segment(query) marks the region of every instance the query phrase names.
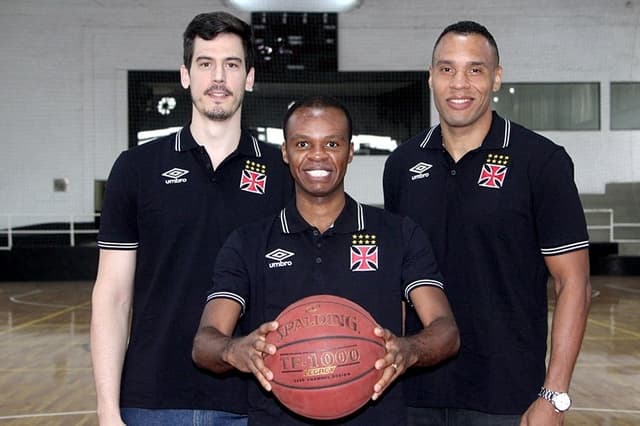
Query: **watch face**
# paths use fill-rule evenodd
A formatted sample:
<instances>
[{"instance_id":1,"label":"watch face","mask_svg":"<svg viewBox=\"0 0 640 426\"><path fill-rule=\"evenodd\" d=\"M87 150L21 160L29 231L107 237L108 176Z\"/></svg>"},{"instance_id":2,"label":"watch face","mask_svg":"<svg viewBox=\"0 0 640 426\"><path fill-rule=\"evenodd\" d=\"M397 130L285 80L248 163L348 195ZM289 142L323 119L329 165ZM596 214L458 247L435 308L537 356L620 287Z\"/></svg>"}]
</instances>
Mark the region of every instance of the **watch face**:
<instances>
[{"instance_id":1,"label":"watch face","mask_svg":"<svg viewBox=\"0 0 640 426\"><path fill-rule=\"evenodd\" d=\"M558 411L563 412L568 410L571 404L570 396L566 393L560 393L556 395L555 395L553 399L553 403L555 407Z\"/></svg>"}]
</instances>

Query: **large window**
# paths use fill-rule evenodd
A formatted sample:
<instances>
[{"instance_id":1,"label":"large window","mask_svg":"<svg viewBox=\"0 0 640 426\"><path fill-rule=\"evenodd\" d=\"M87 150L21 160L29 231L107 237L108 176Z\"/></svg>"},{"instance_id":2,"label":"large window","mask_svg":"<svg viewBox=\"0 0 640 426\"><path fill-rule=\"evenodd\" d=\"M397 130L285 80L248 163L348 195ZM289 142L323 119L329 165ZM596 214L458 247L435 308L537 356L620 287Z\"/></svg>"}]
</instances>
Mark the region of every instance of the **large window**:
<instances>
[{"instance_id":1,"label":"large window","mask_svg":"<svg viewBox=\"0 0 640 426\"><path fill-rule=\"evenodd\" d=\"M613 82L610 88L610 121L612 130L619 130L640 129L640 82Z\"/></svg>"},{"instance_id":2,"label":"large window","mask_svg":"<svg viewBox=\"0 0 640 426\"><path fill-rule=\"evenodd\" d=\"M346 72L264 73L259 76L252 93L245 94L242 117L244 126L254 133L260 140L275 143L282 143L281 123L288 106L293 101L309 95L321 94L333 96L341 100L349 109L353 119L354 147L357 155L386 155L411 136L429 125L429 95L426 71L408 72ZM181 126L187 123L191 116L191 103L189 92L181 88L178 71L129 71L129 145L134 146L176 131Z\"/></svg>"},{"instance_id":3,"label":"large window","mask_svg":"<svg viewBox=\"0 0 640 426\"><path fill-rule=\"evenodd\" d=\"M600 90L599 83L503 83L500 91L494 94L493 101L493 107L499 114L527 127L536 130L600 130Z\"/></svg>"}]
</instances>

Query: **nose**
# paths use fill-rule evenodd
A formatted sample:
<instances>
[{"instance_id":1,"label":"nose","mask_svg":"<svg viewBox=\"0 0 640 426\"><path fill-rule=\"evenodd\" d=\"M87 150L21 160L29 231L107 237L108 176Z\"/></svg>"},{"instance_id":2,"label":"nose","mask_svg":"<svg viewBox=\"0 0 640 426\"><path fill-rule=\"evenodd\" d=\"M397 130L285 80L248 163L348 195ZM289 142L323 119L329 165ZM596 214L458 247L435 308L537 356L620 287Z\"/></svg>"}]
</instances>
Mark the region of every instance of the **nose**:
<instances>
[{"instance_id":1,"label":"nose","mask_svg":"<svg viewBox=\"0 0 640 426\"><path fill-rule=\"evenodd\" d=\"M224 82L225 80L225 73L224 66L214 66L212 72L212 76L214 81L217 82Z\"/></svg>"},{"instance_id":2,"label":"nose","mask_svg":"<svg viewBox=\"0 0 640 426\"><path fill-rule=\"evenodd\" d=\"M468 86L469 85L469 81L465 72L456 72L453 76L450 81L450 86L454 88L463 88Z\"/></svg>"},{"instance_id":3,"label":"nose","mask_svg":"<svg viewBox=\"0 0 640 426\"><path fill-rule=\"evenodd\" d=\"M324 145L321 143L317 144L313 144L311 154L312 159L317 160L323 160L326 155L325 148L324 150Z\"/></svg>"}]
</instances>

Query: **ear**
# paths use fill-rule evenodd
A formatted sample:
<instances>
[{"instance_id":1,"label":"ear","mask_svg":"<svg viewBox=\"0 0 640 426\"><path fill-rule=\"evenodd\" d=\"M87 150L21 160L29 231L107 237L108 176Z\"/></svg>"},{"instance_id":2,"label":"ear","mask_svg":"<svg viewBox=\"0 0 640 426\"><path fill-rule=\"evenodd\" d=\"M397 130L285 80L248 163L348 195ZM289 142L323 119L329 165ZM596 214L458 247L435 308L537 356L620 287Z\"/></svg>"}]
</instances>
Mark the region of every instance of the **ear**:
<instances>
[{"instance_id":1,"label":"ear","mask_svg":"<svg viewBox=\"0 0 640 426\"><path fill-rule=\"evenodd\" d=\"M184 64L180 66L180 74L181 84L184 89L188 89L190 86L190 78L189 71L185 66Z\"/></svg>"},{"instance_id":2,"label":"ear","mask_svg":"<svg viewBox=\"0 0 640 426\"><path fill-rule=\"evenodd\" d=\"M353 142L350 142L349 146L348 163L351 163L353 159L354 153L354 146Z\"/></svg>"},{"instance_id":3,"label":"ear","mask_svg":"<svg viewBox=\"0 0 640 426\"><path fill-rule=\"evenodd\" d=\"M432 88L432 76L433 70L432 66L429 66L428 74L429 72L428 81L428 85L431 90Z\"/></svg>"},{"instance_id":4,"label":"ear","mask_svg":"<svg viewBox=\"0 0 640 426\"><path fill-rule=\"evenodd\" d=\"M245 83L245 91L250 92L252 93L255 80L255 70L253 67L248 71Z\"/></svg>"},{"instance_id":5,"label":"ear","mask_svg":"<svg viewBox=\"0 0 640 426\"><path fill-rule=\"evenodd\" d=\"M493 92L497 92L500 88L501 87L502 73L502 66L498 65L495 71L493 87Z\"/></svg>"},{"instance_id":6,"label":"ear","mask_svg":"<svg viewBox=\"0 0 640 426\"><path fill-rule=\"evenodd\" d=\"M285 163L288 164L289 164L288 155L287 156L286 145L286 140L282 142L281 148L282 158Z\"/></svg>"}]
</instances>

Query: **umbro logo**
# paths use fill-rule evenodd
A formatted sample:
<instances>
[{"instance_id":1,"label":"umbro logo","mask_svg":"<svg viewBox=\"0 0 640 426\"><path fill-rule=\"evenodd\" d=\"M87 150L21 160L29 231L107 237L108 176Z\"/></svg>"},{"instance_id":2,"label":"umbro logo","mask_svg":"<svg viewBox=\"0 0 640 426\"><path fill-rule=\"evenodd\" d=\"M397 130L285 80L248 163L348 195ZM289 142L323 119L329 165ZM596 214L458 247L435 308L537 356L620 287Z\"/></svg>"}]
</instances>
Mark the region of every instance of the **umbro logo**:
<instances>
[{"instance_id":1,"label":"umbro logo","mask_svg":"<svg viewBox=\"0 0 640 426\"><path fill-rule=\"evenodd\" d=\"M411 180L423 179L424 178L429 177L429 175L428 170L434 167L430 164L422 162L420 162L415 165L408 170L413 173L415 174L411 177Z\"/></svg>"},{"instance_id":2,"label":"umbro logo","mask_svg":"<svg viewBox=\"0 0 640 426\"><path fill-rule=\"evenodd\" d=\"M265 257L268 259L275 261L268 264L269 268L277 268L291 266L294 264L291 260L286 260L295 255L295 253L282 249L278 248L266 254Z\"/></svg>"},{"instance_id":3,"label":"umbro logo","mask_svg":"<svg viewBox=\"0 0 640 426\"><path fill-rule=\"evenodd\" d=\"M169 178L165 180L165 184L176 184L183 183L187 182L187 178L182 177L189 173L190 171L178 168L173 168L163 173L162 172L162 176L167 178Z\"/></svg>"}]
</instances>

